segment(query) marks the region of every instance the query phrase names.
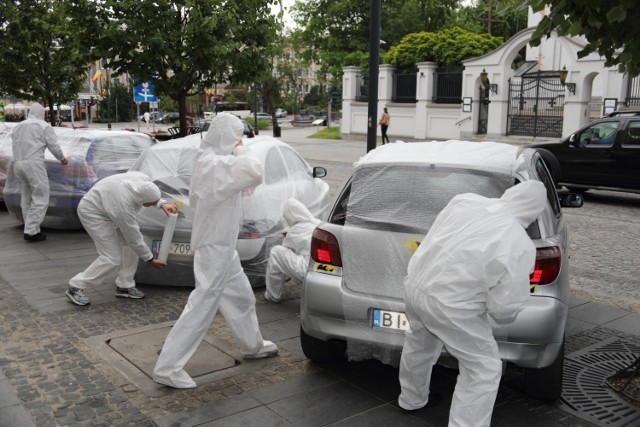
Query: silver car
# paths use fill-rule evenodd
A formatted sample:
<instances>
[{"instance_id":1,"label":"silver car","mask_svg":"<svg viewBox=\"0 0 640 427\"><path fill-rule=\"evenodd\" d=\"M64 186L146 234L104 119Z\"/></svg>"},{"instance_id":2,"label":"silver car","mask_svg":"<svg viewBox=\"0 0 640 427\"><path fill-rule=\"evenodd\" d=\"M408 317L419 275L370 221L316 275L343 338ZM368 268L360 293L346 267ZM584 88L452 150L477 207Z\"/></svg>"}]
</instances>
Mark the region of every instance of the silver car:
<instances>
[{"instance_id":1,"label":"silver car","mask_svg":"<svg viewBox=\"0 0 640 427\"><path fill-rule=\"evenodd\" d=\"M502 359L525 369L525 389L530 395L544 399L558 398L561 390L565 324L567 320L569 292L569 261L567 228L560 206L581 206L582 196L568 193L559 198L554 182L540 153L534 149L521 149L505 144L456 141L435 142L389 144L372 151L355 164L351 177L342 189L326 222L320 224L314 232L311 245L311 259L301 295L301 342L303 351L309 359L327 362L346 357L351 360L376 358L387 364L397 365L408 325L404 312L403 283L409 260L438 214L454 195L470 192L497 199L509 187L523 180L539 180L546 186L548 196L544 213L526 230L537 248L537 260L530 284L531 297L513 323L505 325L492 324Z\"/></svg>"},{"instance_id":2,"label":"silver car","mask_svg":"<svg viewBox=\"0 0 640 427\"><path fill-rule=\"evenodd\" d=\"M289 145L270 136L261 135L253 138L243 139L243 143L260 159L264 166L263 182L252 191L244 193L242 199L242 221L236 247L245 272L254 287L264 286L264 276L271 248L282 241L286 225L282 216L283 207L287 199L292 197L298 199L318 218L326 219L329 208L329 185L320 178L326 175L326 168L312 167ZM137 282L158 285L193 286L193 252L190 246L191 230L189 191L193 162L202 138L201 134L195 134L183 138L175 139L158 144L142 154L131 170L143 172L150 176L162 191L162 197L179 205L179 216L169 253L168 266L161 270L150 268L148 263L140 262L135 278ZM155 255L159 250L167 218L159 209L140 209L137 219L145 241Z\"/></svg>"}]
</instances>

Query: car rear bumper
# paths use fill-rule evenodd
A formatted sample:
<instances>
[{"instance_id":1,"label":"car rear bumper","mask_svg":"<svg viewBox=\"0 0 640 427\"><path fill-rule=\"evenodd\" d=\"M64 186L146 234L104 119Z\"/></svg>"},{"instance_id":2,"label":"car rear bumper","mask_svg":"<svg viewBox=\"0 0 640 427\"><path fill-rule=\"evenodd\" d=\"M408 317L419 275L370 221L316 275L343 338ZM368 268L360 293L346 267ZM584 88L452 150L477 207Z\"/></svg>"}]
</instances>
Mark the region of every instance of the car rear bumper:
<instances>
[{"instance_id":1,"label":"car rear bumper","mask_svg":"<svg viewBox=\"0 0 640 427\"><path fill-rule=\"evenodd\" d=\"M404 342L404 333L396 330L376 329L372 328L372 309L376 308L404 313L404 303L398 300L376 299L352 293L343 288L341 277L322 273L308 272L302 292L301 305L301 326L308 335L324 341L335 340L364 342L369 345L396 348L400 349ZM554 297L542 296L531 296L513 323L504 326L494 325L494 335L499 346L501 359L524 368L541 368L551 365L557 356L563 341L568 309L566 304Z\"/></svg>"}]
</instances>

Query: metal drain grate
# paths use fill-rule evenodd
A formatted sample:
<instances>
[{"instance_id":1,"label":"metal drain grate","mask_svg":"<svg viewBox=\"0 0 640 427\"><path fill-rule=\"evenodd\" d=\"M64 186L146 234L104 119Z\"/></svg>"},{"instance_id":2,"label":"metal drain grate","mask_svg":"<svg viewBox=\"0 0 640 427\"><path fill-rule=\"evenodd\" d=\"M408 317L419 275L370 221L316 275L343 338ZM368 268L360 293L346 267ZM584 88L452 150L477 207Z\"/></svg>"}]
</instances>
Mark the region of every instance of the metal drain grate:
<instances>
[{"instance_id":1,"label":"metal drain grate","mask_svg":"<svg viewBox=\"0 0 640 427\"><path fill-rule=\"evenodd\" d=\"M616 427L640 425L640 409L624 399L605 384L605 379L632 363L637 357L640 347L616 337L612 337L593 345L589 346L565 356L562 398L560 408L588 421L604 426Z\"/></svg>"}]
</instances>

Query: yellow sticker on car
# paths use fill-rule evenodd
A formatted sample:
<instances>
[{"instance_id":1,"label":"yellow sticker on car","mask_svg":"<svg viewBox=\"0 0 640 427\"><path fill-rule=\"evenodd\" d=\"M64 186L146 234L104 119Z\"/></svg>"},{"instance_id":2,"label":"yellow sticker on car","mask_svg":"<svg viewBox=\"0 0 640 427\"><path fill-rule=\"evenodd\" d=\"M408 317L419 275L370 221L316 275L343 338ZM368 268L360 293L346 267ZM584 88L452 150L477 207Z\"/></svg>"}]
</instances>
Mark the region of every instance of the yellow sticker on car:
<instances>
[{"instance_id":1,"label":"yellow sticker on car","mask_svg":"<svg viewBox=\"0 0 640 427\"><path fill-rule=\"evenodd\" d=\"M314 266L314 271L318 272L329 273L334 273L335 269L335 267L327 264L315 263Z\"/></svg>"},{"instance_id":2,"label":"yellow sticker on car","mask_svg":"<svg viewBox=\"0 0 640 427\"><path fill-rule=\"evenodd\" d=\"M417 249L419 246L421 242L414 239L406 239L404 242L404 246L405 250L413 254Z\"/></svg>"}]
</instances>

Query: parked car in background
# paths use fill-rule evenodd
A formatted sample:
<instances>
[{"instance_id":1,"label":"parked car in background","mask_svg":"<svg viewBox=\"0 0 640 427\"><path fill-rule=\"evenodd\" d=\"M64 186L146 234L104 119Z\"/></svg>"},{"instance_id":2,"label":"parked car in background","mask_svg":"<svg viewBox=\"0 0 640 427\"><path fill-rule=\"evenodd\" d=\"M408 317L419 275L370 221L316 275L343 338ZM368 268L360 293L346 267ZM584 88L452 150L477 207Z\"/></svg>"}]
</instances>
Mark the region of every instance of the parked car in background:
<instances>
[{"instance_id":1,"label":"parked car in background","mask_svg":"<svg viewBox=\"0 0 640 427\"><path fill-rule=\"evenodd\" d=\"M513 323L501 325L491 322L502 360L525 369L525 392L538 398L553 399L559 397L562 386L564 339L570 289L568 232L561 206L581 206L581 195L568 193L559 198L551 175L537 150L490 142L437 141L422 143L397 143L384 146L370 152L354 165L352 175L340 193L327 220L316 228L311 241L311 259L301 295L301 345L306 356L312 360L327 362L346 357L357 360L375 358L392 365L398 364L408 322L404 314L404 280L409 260L439 213L455 195L470 192L493 198L499 198L507 188L526 180L540 180L548 191L543 214L526 229L537 249L535 269L530 279L530 297Z\"/></svg>"},{"instance_id":2,"label":"parked car in background","mask_svg":"<svg viewBox=\"0 0 640 427\"><path fill-rule=\"evenodd\" d=\"M163 115L165 114L157 111L153 111L151 112L150 113L150 123L154 122L158 122L156 121ZM142 122L144 122L144 114L138 116L138 120Z\"/></svg>"},{"instance_id":3,"label":"parked car in background","mask_svg":"<svg viewBox=\"0 0 640 427\"><path fill-rule=\"evenodd\" d=\"M564 185L573 191L586 191L590 189L612 190L639 193L640 189L640 180L637 179L640 168L640 111L634 110L614 112L585 126L562 141L532 144L531 147L547 150L554 155L558 162L561 170L560 184Z\"/></svg>"},{"instance_id":4,"label":"parked car in background","mask_svg":"<svg viewBox=\"0 0 640 427\"><path fill-rule=\"evenodd\" d=\"M195 121L191 129L191 133L199 133L208 131L212 119L200 119ZM244 137L251 138L255 137L255 132L252 126L245 120L241 120L243 124L244 128Z\"/></svg>"},{"instance_id":5,"label":"parked car in background","mask_svg":"<svg viewBox=\"0 0 640 427\"><path fill-rule=\"evenodd\" d=\"M65 167L48 151L45 151L45 163L50 185L50 201L42 227L65 229L83 229L76 212L80 200L98 180L117 173L126 172L142 152L154 144L154 139L143 133L124 131L92 130L54 127L60 146L69 162ZM21 190L10 164L4 191L5 203L10 215L23 223L22 211L20 207Z\"/></svg>"},{"instance_id":6,"label":"parked car in background","mask_svg":"<svg viewBox=\"0 0 640 427\"><path fill-rule=\"evenodd\" d=\"M277 118L282 118L286 117L288 113L287 112L286 110L279 108L275 110L276 119Z\"/></svg>"},{"instance_id":7,"label":"parked car in background","mask_svg":"<svg viewBox=\"0 0 640 427\"><path fill-rule=\"evenodd\" d=\"M248 117L249 119L253 119L257 117L258 120L267 120L272 121L273 119L271 115L267 113L262 112L254 113L252 112Z\"/></svg>"},{"instance_id":8,"label":"parked car in background","mask_svg":"<svg viewBox=\"0 0 640 427\"><path fill-rule=\"evenodd\" d=\"M325 218L329 208L329 185L320 178L326 175L326 170L321 167L312 168L290 145L269 136L260 135L253 138L244 140L244 144L260 159L264 166L263 183L253 190L243 195L242 202L243 219L236 247L244 269L254 287L264 285L264 276L271 247L281 243L286 226L282 215L282 210L287 199L293 197L301 201L317 218ZM140 283L176 286L193 286L193 254L190 246L191 232L191 218L189 204L189 192L193 161L201 141L200 135L192 135L158 144L141 155L131 170L148 174L161 189L163 198L176 202L179 207L179 216L169 254L168 266L161 271L149 267L148 263L140 262L135 279ZM138 222L145 241L154 253L158 253L167 217L159 210L141 209L138 215Z\"/></svg>"},{"instance_id":9,"label":"parked car in background","mask_svg":"<svg viewBox=\"0 0 640 427\"><path fill-rule=\"evenodd\" d=\"M177 112L170 112L163 114L158 120L157 118L157 123L166 124L172 124L180 119L180 114Z\"/></svg>"}]
</instances>

